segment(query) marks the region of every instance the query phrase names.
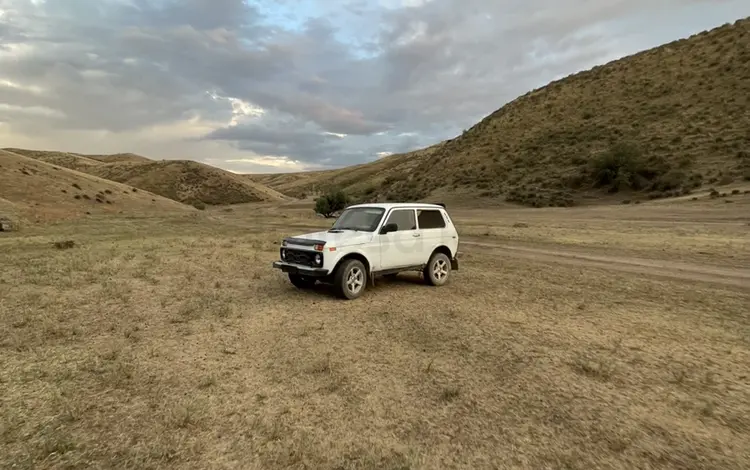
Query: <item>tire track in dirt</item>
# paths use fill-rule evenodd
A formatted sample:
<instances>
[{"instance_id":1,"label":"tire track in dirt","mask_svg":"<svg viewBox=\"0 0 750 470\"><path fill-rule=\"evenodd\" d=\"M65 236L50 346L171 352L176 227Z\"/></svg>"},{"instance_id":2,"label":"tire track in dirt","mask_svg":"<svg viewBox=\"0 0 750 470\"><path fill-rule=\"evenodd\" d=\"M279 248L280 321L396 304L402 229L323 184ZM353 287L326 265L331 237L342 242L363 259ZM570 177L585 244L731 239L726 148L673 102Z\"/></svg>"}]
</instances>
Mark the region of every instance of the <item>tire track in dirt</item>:
<instances>
[{"instance_id":1,"label":"tire track in dirt","mask_svg":"<svg viewBox=\"0 0 750 470\"><path fill-rule=\"evenodd\" d=\"M461 240L461 251L465 251L462 247L476 247L489 248L505 255L537 261L559 263L584 267L592 267L644 275L664 277L676 279L711 283L744 288L750 290L750 269L729 268L672 261L616 256L608 256L587 254L560 249L539 248Z\"/></svg>"}]
</instances>

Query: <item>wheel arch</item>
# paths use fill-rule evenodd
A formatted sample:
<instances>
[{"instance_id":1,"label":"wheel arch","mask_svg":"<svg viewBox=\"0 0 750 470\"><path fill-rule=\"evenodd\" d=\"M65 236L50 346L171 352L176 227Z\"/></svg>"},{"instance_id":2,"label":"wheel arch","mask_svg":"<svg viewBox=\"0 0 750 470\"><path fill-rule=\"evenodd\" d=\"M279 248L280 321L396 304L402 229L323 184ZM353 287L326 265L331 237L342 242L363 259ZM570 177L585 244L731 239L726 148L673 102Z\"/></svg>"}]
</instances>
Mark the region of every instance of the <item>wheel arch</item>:
<instances>
[{"instance_id":1,"label":"wheel arch","mask_svg":"<svg viewBox=\"0 0 750 470\"><path fill-rule=\"evenodd\" d=\"M454 257L454 256L450 249L450 248L445 245L438 245L432 252L430 256L432 257L435 253L442 253L446 255L451 261Z\"/></svg>"},{"instance_id":2,"label":"wheel arch","mask_svg":"<svg viewBox=\"0 0 750 470\"><path fill-rule=\"evenodd\" d=\"M365 268L367 274L370 275L371 271L371 266L369 261L366 256L361 253L357 252L351 252L341 257L336 263L331 272L331 273L335 273L342 264L344 262L351 259L355 259L360 261L364 264Z\"/></svg>"}]
</instances>

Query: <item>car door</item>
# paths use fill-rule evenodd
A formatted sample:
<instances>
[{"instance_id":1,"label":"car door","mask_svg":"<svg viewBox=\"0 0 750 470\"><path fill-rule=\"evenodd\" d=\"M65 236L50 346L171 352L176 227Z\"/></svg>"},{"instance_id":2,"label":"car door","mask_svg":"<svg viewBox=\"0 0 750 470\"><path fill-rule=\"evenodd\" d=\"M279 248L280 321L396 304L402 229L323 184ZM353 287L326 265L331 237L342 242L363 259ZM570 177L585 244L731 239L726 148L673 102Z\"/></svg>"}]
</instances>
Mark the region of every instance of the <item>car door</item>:
<instances>
[{"instance_id":1,"label":"car door","mask_svg":"<svg viewBox=\"0 0 750 470\"><path fill-rule=\"evenodd\" d=\"M381 269L386 269L417 265L423 263L421 234L417 227L415 209L404 208L392 209L382 227L392 223L397 225L397 230L386 234L379 234Z\"/></svg>"}]
</instances>

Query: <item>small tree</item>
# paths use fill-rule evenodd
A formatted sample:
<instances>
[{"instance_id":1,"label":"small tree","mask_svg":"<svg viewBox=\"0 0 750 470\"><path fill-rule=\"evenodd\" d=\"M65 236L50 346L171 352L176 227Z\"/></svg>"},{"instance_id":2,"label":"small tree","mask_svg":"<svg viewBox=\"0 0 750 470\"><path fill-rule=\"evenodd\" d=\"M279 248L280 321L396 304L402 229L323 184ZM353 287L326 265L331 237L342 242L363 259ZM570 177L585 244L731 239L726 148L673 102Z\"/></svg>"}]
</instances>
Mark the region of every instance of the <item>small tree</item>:
<instances>
[{"instance_id":1,"label":"small tree","mask_svg":"<svg viewBox=\"0 0 750 470\"><path fill-rule=\"evenodd\" d=\"M325 217L328 218L332 217L334 213L344 209L348 203L348 198L344 192L340 190L335 191L330 191L316 199L315 208L315 212L321 214Z\"/></svg>"}]
</instances>

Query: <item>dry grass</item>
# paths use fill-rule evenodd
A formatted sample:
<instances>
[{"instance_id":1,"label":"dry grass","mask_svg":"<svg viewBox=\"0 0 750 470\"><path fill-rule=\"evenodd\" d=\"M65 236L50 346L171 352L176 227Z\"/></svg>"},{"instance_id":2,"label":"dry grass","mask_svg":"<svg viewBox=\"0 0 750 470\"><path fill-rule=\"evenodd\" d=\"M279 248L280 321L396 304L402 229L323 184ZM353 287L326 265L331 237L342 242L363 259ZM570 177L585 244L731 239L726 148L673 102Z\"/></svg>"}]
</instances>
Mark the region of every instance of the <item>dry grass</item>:
<instances>
[{"instance_id":1,"label":"dry grass","mask_svg":"<svg viewBox=\"0 0 750 470\"><path fill-rule=\"evenodd\" d=\"M507 200L525 205L552 206L586 203L582 196L601 198L618 185L621 189L615 200L669 197L699 188L750 179L750 116L747 112L750 89L750 17L725 26L630 56L562 79L515 99L454 139L418 152L397 155L370 164L326 172L280 175L255 175L253 179L292 195L308 194L313 186L320 190L337 185L358 197L406 201L449 196L455 193L475 198ZM620 144L632 144L635 156L613 182L601 170L612 165L605 156Z\"/></svg>"},{"instance_id":2,"label":"dry grass","mask_svg":"<svg viewBox=\"0 0 750 470\"><path fill-rule=\"evenodd\" d=\"M9 216L19 223L44 223L105 214L120 214L127 216L150 214L155 215L166 212L195 212L194 209L169 199L144 191L138 191L129 186L17 154L0 150L0 216Z\"/></svg>"},{"instance_id":3,"label":"dry grass","mask_svg":"<svg viewBox=\"0 0 750 470\"><path fill-rule=\"evenodd\" d=\"M269 265L277 256L279 238L299 231L281 226L326 224L291 206L272 219L272 207L247 205L228 211L216 209L192 215L132 219L97 217L49 229L40 227L0 236L4 264L0 276L0 465L17 468L226 468L395 469L418 468L749 468L750 394L747 365L750 361L750 289L633 274L518 258L467 244L461 270L448 287L429 288L413 275L382 282L356 302L337 301L326 289L300 292ZM582 231L598 223L599 212L576 212ZM456 210L455 217L467 223L487 219L490 214ZM504 226L506 213L498 211L491 219ZM645 255L659 249L634 242ZM59 250L53 243L69 240L75 245ZM541 219L527 219L532 231L542 225ZM664 233L679 245L679 235ZM669 223L664 212L657 224Z\"/></svg>"},{"instance_id":4,"label":"dry grass","mask_svg":"<svg viewBox=\"0 0 750 470\"><path fill-rule=\"evenodd\" d=\"M227 171L197 162L184 160L173 160L155 161L133 154L97 155L86 155L62 152L20 149L12 148L7 151L114 181L157 194L176 201L202 208L207 204L221 205L265 201L282 201L290 198L260 184Z\"/></svg>"},{"instance_id":5,"label":"dry grass","mask_svg":"<svg viewBox=\"0 0 750 470\"><path fill-rule=\"evenodd\" d=\"M461 229L460 233L467 239L509 242L516 245L551 246L562 246L584 252L617 256L636 256L657 259L698 262L714 265L744 267L750 266L750 225L750 194L744 192L725 198L713 199L703 194L696 201L649 202L638 205L620 206L605 205L585 208L550 208L531 211L524 209L506 210L476 209L462 210L455 218Z\"/></svg>"},{"instance_id":6,"label":"dry grass","mask_svg":"<svg viewBox=\"0 0 750 470\"><path fill-rule=\"evenodd\" d=\"M76 154L84 157L100 161L106 163L148 163L154 161L146 157L140 155L129 153L120 153L116 154L105 155L87 154Z\"/></svg>"}]
</instances>

